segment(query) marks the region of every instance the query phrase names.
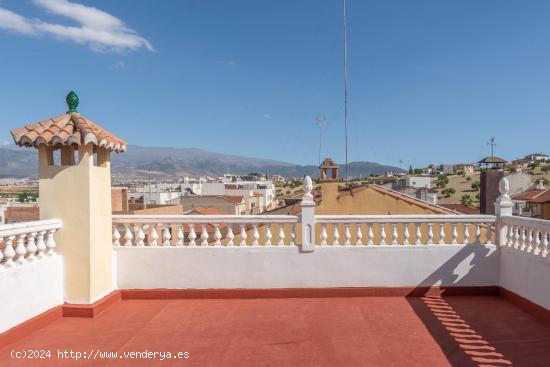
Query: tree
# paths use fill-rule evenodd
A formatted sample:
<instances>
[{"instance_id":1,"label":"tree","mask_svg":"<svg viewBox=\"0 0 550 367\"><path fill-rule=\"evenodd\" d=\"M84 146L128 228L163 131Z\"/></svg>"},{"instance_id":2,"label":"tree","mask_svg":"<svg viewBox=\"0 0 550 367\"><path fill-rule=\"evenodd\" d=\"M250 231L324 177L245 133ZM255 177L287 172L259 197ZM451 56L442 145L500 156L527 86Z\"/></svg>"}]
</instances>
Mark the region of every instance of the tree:
<instances>
[{"instance_id":1,"label":"tree","mask_svg":"<svg viewBox=\"0 0 550 367\"><path fill-rule=\"evenodd\" d=\"M448 184L449 180L447 176L448 175L442 174L440 175L439 175L436 182L436 186L439 187L443 188Z\"/></svg>"},{"instance_id":2,"label":"tree","mask_svg":"<svg viewBox=\"0 0 550 367\"><path fill-rule=\"evenodd\" d=\"M479 190L480 188L480 182L476 180L477 181L472 182L471 184L471 188L474 190Z\"/></svg>"},{"instance_id":3,"label":"tree","mask_svg":"<svg viewBox=\"0 0 550 367\"><path fill-rule=\"evenodd\" d=\"M542 170L542 171L546 173L550 171L550 165L546 165L540 169Z\"/></svg>"},{"instance_id":4,"label":"tree","mask_svg":"<svg viewBox=\"0 0 550 367\"><path fill-rule=\"evenodd\" d=\"M473 205L473 200L471 196L467 194L466 194L462 196L460 200L460 203L465 206L470 207Z\"/></svg>"},{"instance_id":5,"label":"tree","mask_svg":"<svg viewBox=\"0 0 550 367\"><path fill-rule=\"evenodd\" d=\"M414 172L412 167L412 163L409 167L409 171L408 172L409 174L413 174Z\"/></svg>"},{"instance_id":6,"label":"tree","mask_svg":"<svg viewBox=\"0 0 550 367\"><path fill-rule=\"evenodd\" d=\"M37 198L37 195L33 193L25 192L23 192L18 195L18 201L23 203L24 202L35 202Z\"/></svg>"},{"instance_id":7,"label":"tree","mask_svg":"<svg viewBox=\"0 0 550 367\"><path fill-rule=\"evenodd\" d=\"M414 174L419 175L423 173L423 169L419 168L415 168L414 170Z\"/></svg>"},{"instance_id":8,"label":"tree","mask_svg":"<svg viewBox=\"0 0 550 367\"><path fill-rule=\"evenodd\" d=\"M468 176L467 178L466 176L466 181L468 181L468 182L472 180L472 177Z\"/></svg>"},{"instance_id":9,"label":"tree","mask_svg":"<svg viewBox=\"0 0 550 367\"><path fill-rule=\"evenodd\" d=\"M445 198L448 198L453 195L456 191L454 188L450 187L451 188L447 188L443 190L442 189L442 194L443 192Z\"/></svg>"}]
</instances>

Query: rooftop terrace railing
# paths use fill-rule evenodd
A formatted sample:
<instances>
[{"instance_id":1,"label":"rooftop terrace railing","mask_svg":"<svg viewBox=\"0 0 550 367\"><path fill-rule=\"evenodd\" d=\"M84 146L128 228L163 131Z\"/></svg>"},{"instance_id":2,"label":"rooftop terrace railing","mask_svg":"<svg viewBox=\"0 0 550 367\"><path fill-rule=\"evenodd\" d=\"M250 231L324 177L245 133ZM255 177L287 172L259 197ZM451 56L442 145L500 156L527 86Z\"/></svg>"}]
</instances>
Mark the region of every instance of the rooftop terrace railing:
<instances>
[{"instance_id":1,"label":"rooftop terrace railing","mask_svg":"<svg viewBox=\"0 0 550 367\"><path fill-rule=\"evenodd\" d=\"M298 220L298 216L282 215L245 215L241 216L229 215L113 215L113 246L122 246L152 247L161 246L222 246L222 239L224 246L234 247L253 246L296 246L296 224Z\"/></svg>"},{"instance_id":2,"label":"rooftop terrace railing","mask_svg":"<svg viewBox=\"0 0 550 367\"><path fill-rule=\"evenodd\" d=\"M542 257L549 257L550 253L550 221L538 219L515 216L505 216L500 218L501 222L500 224L505 227L504 231L504 236L502 236L500 245L510 247Z\"/></svg>"},{"instance_id":3,"label":"rooftop terrace railing","mask_svg":"<svg viewBox=\"0 0 550 367\"><path fill-rule=\"evenodd\" d=\"M52 220L46 220L18 223L14 224L0 225L0 268L6 268L24 264L53 254L56 246L54 235L56 231L62 228L62 222L56 218Z\"/></svg>"}]
</instances>

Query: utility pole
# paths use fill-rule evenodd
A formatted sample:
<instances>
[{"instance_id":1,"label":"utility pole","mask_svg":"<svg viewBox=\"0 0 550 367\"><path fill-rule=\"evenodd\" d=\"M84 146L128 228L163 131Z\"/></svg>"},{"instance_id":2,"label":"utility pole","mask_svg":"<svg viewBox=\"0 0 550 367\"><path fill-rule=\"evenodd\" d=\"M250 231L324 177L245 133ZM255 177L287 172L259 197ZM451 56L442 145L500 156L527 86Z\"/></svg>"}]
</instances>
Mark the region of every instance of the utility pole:
<instances>
[{"instance_id":1,"label":"utility pole","mask_svg":"<svg viewBox=\"0 0 550 367\"><path fill-rule=\"evenodd\" d=\"M326 122L325 116L321 116L321 115L316 117L316 123L319 127L319 153L318 151L319 157L318 156L319 163L319 167L321 164L321 159L322 139L322 130Z\"/></svg>"},{"instance_id":2,"label":"utility pole","mask_svg":"<svg viewBox=\"0 0 550 367\"><path fill-rule=\"evenodd\" d=\"M345 144L345 176L346 188L349 184L348 169L348 79L347 56L347 27L346 4L346 0L343 0L343 16L344 38L344 110Z\"/></svg>"}]
</instances>

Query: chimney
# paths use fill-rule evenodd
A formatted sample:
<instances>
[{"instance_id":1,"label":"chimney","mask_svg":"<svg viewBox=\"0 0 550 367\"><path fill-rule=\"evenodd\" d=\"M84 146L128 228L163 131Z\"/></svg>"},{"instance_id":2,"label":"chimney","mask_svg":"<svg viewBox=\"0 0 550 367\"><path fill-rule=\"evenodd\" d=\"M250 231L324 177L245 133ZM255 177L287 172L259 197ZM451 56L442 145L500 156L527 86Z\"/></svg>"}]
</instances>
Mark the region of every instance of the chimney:
<instances>
[{"instance_id":1,"label":"chimney","mask_svg":"<svg viewBox=\"0 0 550 367\"><path fill-rule=\"evenodd\" d=\"M536 188L539 190L544 190L545 188L544 184L544 180L543 179L539 179L541 180L538 180Z\"/></svg>"}]
</instances>

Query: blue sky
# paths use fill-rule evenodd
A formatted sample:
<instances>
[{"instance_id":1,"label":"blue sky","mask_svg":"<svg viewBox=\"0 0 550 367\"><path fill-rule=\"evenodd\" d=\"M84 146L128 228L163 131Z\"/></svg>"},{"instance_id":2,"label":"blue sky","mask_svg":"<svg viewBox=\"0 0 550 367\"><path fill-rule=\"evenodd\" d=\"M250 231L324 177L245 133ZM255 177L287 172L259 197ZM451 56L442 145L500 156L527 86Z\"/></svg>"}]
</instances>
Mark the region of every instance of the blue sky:
<instances>
[{"instance_id":1,"label":"blue sky","mask_svg":"<svg viewBox=\"0 0 550 367\"><path fill-rule=\"evenodd\" d=\"M80 95L80 112L133 144L148 146L194 147L225 153L275 159L304 164L318 163L318 131L314 116L326 115L323 155L344 160L341 0L331 0L139 1L0 0L0 143L11 140L8 130L65 112L64 96L72 88ZM391 1L348 0L349 20L350 125L349 161L372 161L399 166L399 159L412 161L413 165L478 160L490 152L485 143L492 134L497 138L496 154L509 159L535 151L550 152L550 1L475 0Z\"/></svg>"}]
</instances>

